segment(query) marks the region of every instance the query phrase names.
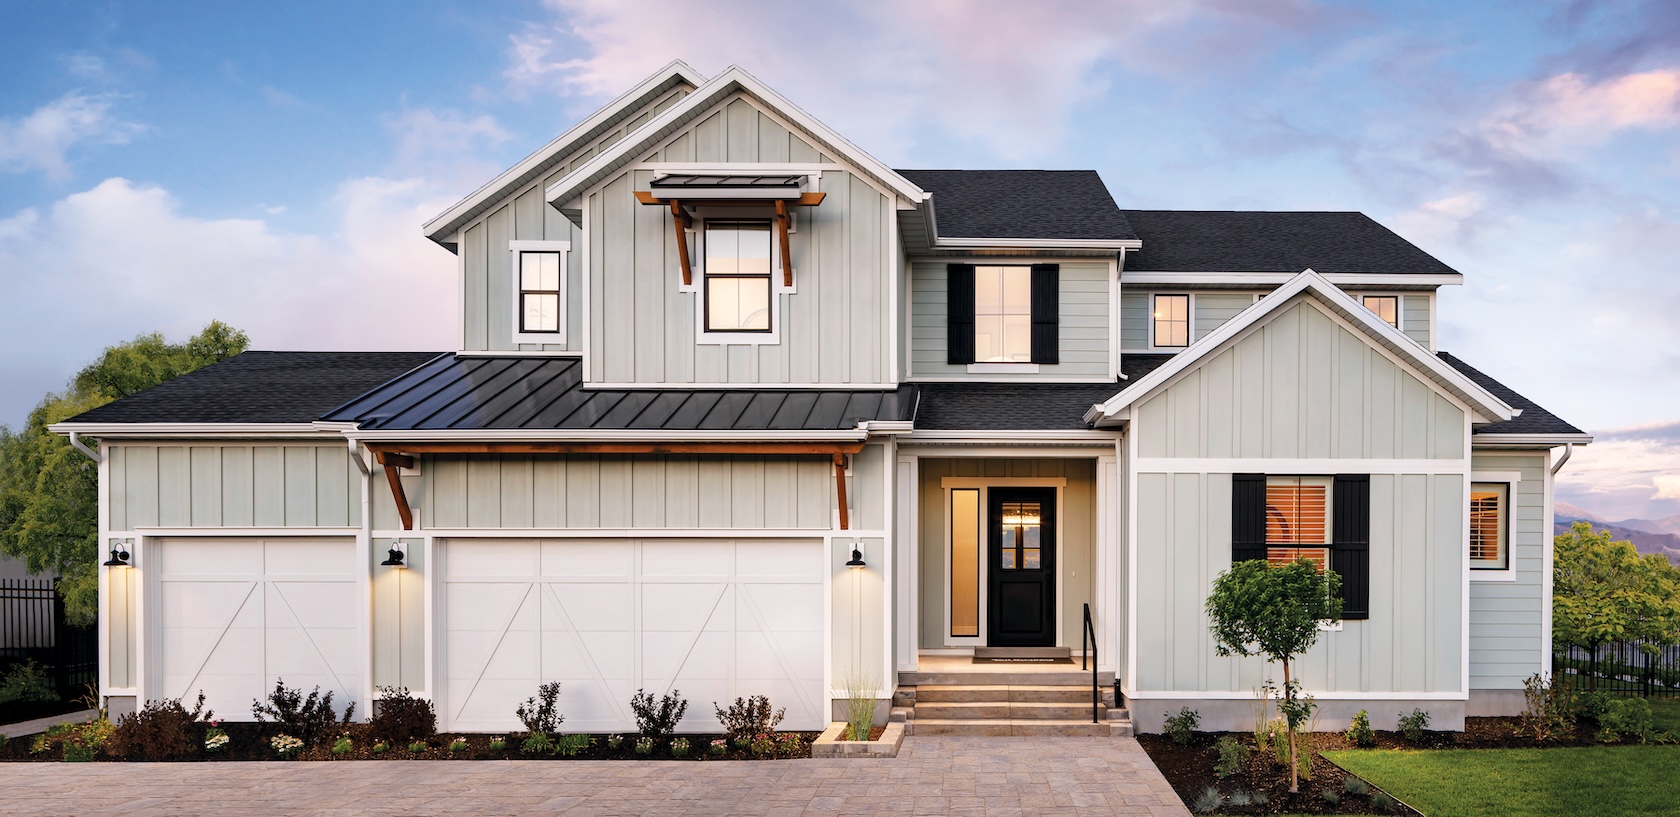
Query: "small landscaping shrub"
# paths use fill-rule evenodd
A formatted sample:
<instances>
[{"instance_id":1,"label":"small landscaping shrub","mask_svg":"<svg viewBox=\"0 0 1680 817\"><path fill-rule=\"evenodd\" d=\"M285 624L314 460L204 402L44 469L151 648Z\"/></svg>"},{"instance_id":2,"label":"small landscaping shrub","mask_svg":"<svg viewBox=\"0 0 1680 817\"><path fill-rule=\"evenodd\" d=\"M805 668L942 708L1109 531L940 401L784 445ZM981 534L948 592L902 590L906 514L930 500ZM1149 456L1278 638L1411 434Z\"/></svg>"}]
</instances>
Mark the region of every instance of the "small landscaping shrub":
<instances>
[{"instance_id":1,"label":"small landscaping shrub","mask_svg":"<svg viewBox=\"0 0 1680 817\"><path fill-rule=\"evenodd\" d=\"M467 751L469 747L467 739L463 737L455 737L448 746L448 751L452 753L458 753Z\"/></svg>"},{"instance_id":2,"label":"small landscaping shrub","mask_svg":"<svg viewBox=\"0 0 1680 817\"><path fill-rule=\"evenodd\" d=\"M94 720L81 724L56 724L37 737L31 746L31 753L41 754L57 752L64 761L91 761L110 741L116 729L102 713Z\"/></svg>"},{"instance_id":3,"label":"small landscaping shrub","mask_svg":"<svg viewBox=\"0 0 1680 817\"><path fill-rule=\"evenodd\" d=\"M213 726L206 731L203 746L206 753L214 753L224 750L230 742L229 735L222 729Z\"/></svg>"},{"instance_id":4,"label":"small landscaping shrub","mask_svg":"<svg viewBox=\"0 0 1680 817\"><path fill-rule=\"evenodd\" d=\"M1267 744L1271 746L1277 763L1287 765L1289 761L1288 727L1286 723L1282 717L1276 717L1267 726Z\"/></svg>"},{"instance_id":5,"label":"small landscaping shrub","mask_svg":"<svg viewBox=\"0 0 1680 817\"><path fill-rule=\"evenodd\" d=\"M1345 737L1357 746L1367 748L1375 745L1376 737L1371 727L1367 710L1361 709L1352 718L1349 729L1345 732Z\"/></svg>"},{"instance_id":6,"label":"small landscaping shrub","mask_svg":"<svg viewBox=\"0 0 1680 817\"><path fill-rule=\"evenodd\" d=\"M1344 791L1349 795L1361 797L1367 796L1371 791L1371 785L1361 778L1350 775L1344 779Z\"/></svg>"},{"instance_id":7,"label":"small landscaping shrub","mask_svg":"<svg viewBox=\"0 0 1680 817\"><path fill-rule=\"evenodd\" d=\"M1580 710L1578 697L1572 685L1554 675L1548 679L1537 673L1524 680L1525 707L1520 722L1522 731L1539 742L1572 737Z\"/></svg>"},{"instance_id":8,"label":"small landscaping shrub","mask_svg":"<svg viewBox=\"0 0 1680 817\"><path fill-rule=\"evenodd\" d=\"M593 745L594 741L591 736L584 734L570 734L559 737L555 744L555 751L559 756L574 757L582 753Z\"/></svg>"},{"instance_id":9,"label":"small landscaping shrub","mask_svg":"<svg viewBox=\"0 0 1680 817\"><path fill-rule=\"evenodd\" d=\"M370 723L372 733L393 741L404 742L429 739L436 734L436 715L431 700L411 696L407 688L379 687L379 696L374 703L374 713Z\"/></svg>"},{"instance_id":10,"label":"small landscaping shrub","mask_svg":"<svg viewBox=\"0 0 1680 817\"><path fill-rule=\"evenodd\" d=\"M1209 786L1200 793L1192 805L1192 810L1197 813L1210 813L1220 808L1224 801L1217 788Z\"/></svg>"},{"instance_id":11,"label":"small landscaping shrub","mask_svg":"<svg viewBox=\"0 0 1680 817\"><path fill-rule=\"evenodd\" d=\"M723 739L714 739L711 743L709 749L710 754L717 756L721 756L725 754L727 750L727 741Z\"/></svg>"},{"instance_id":12,"label":"small landscaping shrub","mask_svg":"<svg viewBox=\"0 0 1680 817\"><path fill-rule=\"evenodd\" d=\"M558 682L551 682L540 685L538 694L516 708L516 715L529 734L549 736L557 734L564 718L558 711L557 700L562 685Z\"/></svg>"},{"instance_id":13,"label":"small landscaping shrub","mask_svg":"<svg viewBox=\"0 0 1680 817\"><path fill-rule=\"evenodd\" d=\"M646 756L652 753L654 746L654 742L652 738L648 737L639 737L636 741L633 747L634 754Z\"/></svg>"},{"instance_id":14,"label":"small landscaping shrub","mask_svg":"<svg viewBox=\"0 0 1680 817\"><path fill-rule=\"evenodd\" d=\"M1341 795L1333 789L1323 789L1320 793L1323 800L1330 806L1335 807L1340 803Z\"/></svg>"},{"instance_id":15,"label":"small landscaping shrub","mask_svg":"<svg viewBox=\"0 0 1680 817\"><path fill-rule=\"evenodd\" d=\"M528 754L539 754L552 753L555 748L555 743L546 732L532 732L522 741L521 751Z\"/></svg>"},{"instance_id":16,"label":"small landscaping shrub","mask_svg":"<svg viewBox=\"0 0 1680 817\"><path fill-rule=\"evenodd\" d=\"M0 748L4 748L9 742L9 737L4 734L5 733L0 733Z\"/></svg>"},{"instance_id":17,"label":"small landscaping shrub","mask_svg":"<svg viewBox=\"0 0 1680 817\"><path fill-rule=\"evenodd\" d=\"M762 733L754 736L750 745L751 750L754 755L760 757L767 757L774 756L777 749L777 745L775 741L770 735Z\"/></svg>"},{"instance_id":18,"label":"small landscaping shrub","mask_svg":"<svg viewBox=\"0 0 1680 817\"><path fill-rule=\"evenodd\" d=\"M301 739L287 734L280 734L270 739L271 746L281 758L289 758L300 752L306 746Z\"/></svg>"},{"instance_id":19,"label":"small landscaping shrub","mask_svg":"<svg viewBox=\"0 0 1680 817\"><path fill-rule=\"evenodd\" d=\"M1193 734L1199 725L1199 713L1187 707L1182 707L1178 714L1166 716L1163 731L1175 743L1181 745L1188 745L1193 738Z\"/></svg>"},{"instance_id":20,"label":"small landscaping shrub","mask_svg":"<svg viewBox=\"0 0 1680 817\"><path fill-rule=\"evenodd\" d=\"M414 754L424 754L430 747L426 741L413 741L408 744L408 751Z\"/></svg>"},{"instance_id":21,"label":"small landscaping shrub","mask_svg":"<svg viewBox=\"0 0 1680 817\"><path fill-rule=\"evenodd\" d=\"M507 743L505 738L501 736L492 737L489 742L489 747L491 751L502 751L506 749Z\"/></svg>"},{"instance_id":22,"label":"small landscaping shrub","mask_svg":"<svg viewBox=\"0 0 1680 817\"><path fill-rule=\"evenodd\" d=\"M1249 748L1231 736L1223 736L1217 743L1218 758L1214 765L1214 771L1217 778L1224 779L1240 772L1249 755Z\"/></svg>"},{"instance_id":23,"label":"small landscaping shrub","mask_svg":"<svg viewBox=\"0 0 1680 817\"><path fill-rule=\"evenodd\" d=\"M671 743L670 747L671 753L674 757L682 757L687 755L691 747L691 742L686 738L679 737L674 739Z\"/></svg>"},{"instance_id":24,"label":"small landscaping shrub","mask_svg":"<svg viewBox=\"0 0 1680 817\"><path fill-rule=\"evenodd\" d=\"M1404 713L1399 716L1398 729L1408 741L1414 744L1420 744L1429 725L1430 714L1420 709L1415 709L1410 713Z\"/></svg>"},{"instance_id":25,"label":"small landscaping shrub","mask_svg":"<svg viewBox=\"0 0 1680 817\"><path fill-rule=\"evenodd\" d=\"M1251 794L1245 790L1240 789L1229 796L1228 801L1231 806L1236 807L1247 807L1253 804L1253 798Z\"/></svg>"},{"instance_id":26,"label":"small landscaping shrub","mask_svg":"<svg viewBox=\"0 0 1680 817\"><path fill-rule=\"evenodd\" d=\"M184 708L180 699L172 699L148 701L142 709L122 718L112 735L111 752L116 756L134 760L169 760L187 757L195 753L202 742L199 736L214 713L204 710L205 695L200 692L193 709L189 711Z\"/></svg>"},{"instance_id":27,"label":"small landscaping shrub","mask_svg":"<svg viewBox=\"0 0 1680 817\"><path fill-rule=\"evenodd\" d=\"M347 734L340 736L331 747L331 753L335 756L341 756L349 753L354 750L353 739Z\"/></svg>"},{"instance_id":28,"label":"small landscaping shrub","mask_svg":"<svg viewBox=\"0 0 1680 817\"><path fill-rule=\"evenodd\" d=\"M1627 738L1636 738L1642 743L1647 741L1654 726L1653 714L1648 701L1643 698L1609 697L1606 701L1596 702L1590 713L1598 726L1593 738L1600 742L1618 742Z\"/></svg>"},{"instance_id":29,"label":"small landscaping shrub","mask_svg":"<svg viewBox=\"0 0 1680 817\"><path fill-rule=\"evenodd\" d=\"M867 741L874 721L876 702L879 691L876 679L869 673L862 671L854 671L847 677L846 686L847 731L844 739L856 741Z\"/></svg>"},{"instance_id":30,"label":"small landscaping shrub","mask_svg":"<svg viewBox=\"0 0 1680 817\"><path fill-rule=\"evenodd\" d=\"M614 734L606 737L606 744L609 749L613 750L617 750L621 748L625 739L622 734Z\"/></svg>"},{"instance_id":31,"label":"small landscaping shrub","mask_svg":"<svg viewBox=\"0 0 1680 817\"><path fill-rule=\"evenodd\" d=\"M727 710L713 703L717 718L723 726L726 738L733 738L773 732L785 716L785 708L773 710L766 696L756 695L747 698L738 698Z\"/></svg>"},{"instance_id":32,"label":"small landscaping shrub","mask_svg":"<svg viewBox=\"0 0 1680 817\"><path fill-rule=\"evenodd\" d=\"M354 701L347 707L342 720L337 719L332 703L333 694L330 690L322 696L318 685L305 697L300 689L285 688L283 679L277 679L275 689L267 697L267 703L253 701L252 713L259 723L277 723L284 734L295 736L306 747L313 746L337 725L349 725L352 721L355 708Z\"/></svg>"},{"instance_id":33,"label":"small landscaping shrub","mask_svg":"<svg viewBox=\"0 0 1680 817\"><path fill-rule=\"evenodd\" d=\"M669 737L686 712L688 702L680 697L680 690L675 690L656 699L653 695L641 689L632 698L631 705L641 734L650 738L664 739Z\"/></svg>"},{"instance_id":34,"label":"small landscaping shrub","mask_svg":"<svg viewBox=\"0 0 1680 817\"><path fill-rule=\"evenodd\" d=\"M797 754L802 750L804 744L803 740L798 734L788 733L777 736L777 741L780 751L783 755L790 756Z\"/></svg>"},{"instance_id":35,"label":"small landscaping shrub","mask_svg":"<svg viewBox=\"0 0 1680 817\"><path fill-rule=\"evenodd\" d=\"M1371 805L1374 810L1381 812L1388 812L1393 810L1398 804L1396 800L1388 794L1379 791L1374 794L1371 799Z\"/></svg>"},{"instance_id":36,"label":"small landscaping shrub","mask_svg":"<svg viewBox=\"0 0 1680 817\"><path fill-rule=\"evenodd\" d=\"M390 744L380 740L373 745L371 751L375 754L383 754L390 750Z\"/></svg>"},{"instance_id":37,"label":"small landscaping shrub","mask_svg":"<svg viewBox=\"0 0 1680 817\"><path fill-rule=\"evenodd\" d=\"M48 702L59 700L51 679L43 667L32 660L26 660L15 665L0 678L0 704L15 702Z\"/></svg>"}]
</instances>

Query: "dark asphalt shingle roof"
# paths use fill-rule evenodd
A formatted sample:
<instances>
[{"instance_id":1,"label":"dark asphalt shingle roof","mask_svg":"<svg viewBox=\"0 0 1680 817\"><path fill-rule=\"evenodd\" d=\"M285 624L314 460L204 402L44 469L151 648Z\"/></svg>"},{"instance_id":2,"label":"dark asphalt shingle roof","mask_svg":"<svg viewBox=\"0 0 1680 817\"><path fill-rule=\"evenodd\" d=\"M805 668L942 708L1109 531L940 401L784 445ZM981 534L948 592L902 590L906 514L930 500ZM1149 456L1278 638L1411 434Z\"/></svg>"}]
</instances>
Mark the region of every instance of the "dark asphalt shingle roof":
<instances>
[{"instance_id":1,"label":"dark asphalt shingle roof","mask_svg":"<svg viewBox=\"0 0 1680 817\"><path fill-rule=\"evenodd\" d=\"M436 352L303 352L249 351L76 416L67 422L83 423L307 423L319 419L323 413L440 355Z\"/></svg>"},{"instance_id":2,"label":"dark asphalt shingle roof","mask_svg":"<svg viewBox=\"0 0 1680 817\"><path fill-rule=\"evenodd\" d=\"M702 430L848 430L864 420L894 421L908 419L914 404L914 386L892 391L870 390L803 390L774 388L603 390L583 389L581 361L575 358L465 357L444 356L337 409L323 419L340 422L356 422L366 429L489 429Z\"/></svg>"},{"instance_id":3,"label":"dark asphalt shingle roof","mask_svg":"<svg viewBox=\"0 0 1680 817\"><path fill-rule=\"evenodd\" d=\"M1091 406L1108 400L1173 356L1169 354L1129 354L1122 357L1122 371L1129 379L1116 382L1075 384L1014 382L1010 383L946 382L920 384L921 400L916 413L915 426L916 430L1067 430L1088 428L1082 417Z\"/></svg>"},{"instance_id":4,"label":"dark asphalt shingle roof","mask_svg":"<svg viewBox=\"0 0 1680 817\"><path fill-rule=\"evenodd\" d=\"M1579 429L1447 352L1438 352L1438 357L1449 365L1513 407L1523 410L1519 416L1511 420L1475 428L1475 434L1580 434L1585 433Z\"/></svg>"},{"instance_id":5,"label":"dark asphalt shingle roof","mask_svg":"<svg viewBox=\"0 0 1680 817\"><path fill-rule=\"evenodd\" d=\"M1299 212L1122 210L1125 217L1142 241L1142 251L1128 253L1124 263L1127 271L1191 272L1272 272L1297 273L1309 267L1320 273L1452 274L1456 271L1364 214L1356 212Z\"/></svg>"},{"instance_id":6,"label":"dark asphalt shingle roof","mask_svg":"<svg viewBox=\"0 0 1680 817\"><path fill-rule=\"evenodd\" d=\"M903 177L932 194L938 235L942 237L1123 240L1138 238L1097 173L1091 170L897 170Z\"/></svg>"}]
</instances>

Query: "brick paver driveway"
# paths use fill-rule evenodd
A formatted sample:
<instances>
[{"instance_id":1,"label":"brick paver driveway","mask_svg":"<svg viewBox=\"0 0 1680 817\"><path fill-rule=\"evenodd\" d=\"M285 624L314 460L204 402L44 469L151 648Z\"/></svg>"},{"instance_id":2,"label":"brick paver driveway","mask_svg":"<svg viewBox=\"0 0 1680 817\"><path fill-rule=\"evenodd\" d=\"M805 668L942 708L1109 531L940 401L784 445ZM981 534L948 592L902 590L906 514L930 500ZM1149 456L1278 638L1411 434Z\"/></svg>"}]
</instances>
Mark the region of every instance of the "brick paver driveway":
<instances>
[{"instance_id":1,"label":"brick paver driveway","mask_svg":"<svg viewBox=\"0 0 1680 817\"><path fill-rule=\"evenodd\" d=\"M400 815L674 815L1185 815L1189 814L1138 744L1131 738L1026 738L913 737L906 740L898 758L874 760L806 760L769 762L473 761L114 764L0 764L0 814L101 815Z\"/></svg>"}]
</instances>

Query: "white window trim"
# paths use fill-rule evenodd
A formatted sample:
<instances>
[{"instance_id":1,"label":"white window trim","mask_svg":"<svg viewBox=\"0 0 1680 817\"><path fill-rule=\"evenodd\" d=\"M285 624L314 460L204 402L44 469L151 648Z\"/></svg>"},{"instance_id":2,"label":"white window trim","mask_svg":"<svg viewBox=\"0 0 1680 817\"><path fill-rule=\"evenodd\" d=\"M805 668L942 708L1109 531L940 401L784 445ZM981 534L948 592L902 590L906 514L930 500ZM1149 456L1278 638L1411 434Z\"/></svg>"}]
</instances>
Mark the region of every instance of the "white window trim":
<instances>
[{"instance_id":1,"label":"white window trim","mask_svg":"<svg viewBox=\"0 0 1680 817\"><path fill-rule=\"evenodd\" d=\"M1517 487L1523 477L1520 471L1472 471L1468 485L1472 491L1476 483L1506 484L1505 507L1501 509L1505 517L1506 535L1506 567L1497 569L1476 567L1470 563L1468 546L1464 555L1471 582L1514 582L1516 578L1515 534L1512 504L1516 502ZM1469 510L1467 506L1465 510L1467 521Z\"/></svg>"},{"instance_id":2,"label":"white window trim","mask_svg":"<svg viewBox=\"0 0 1680 817\"><path fill-rule=\"evenodd\" d=\"M511 290L512 294L510 306L512 341L516 343L551 344L563 344L567 342L568 280L570 241L536 240L512 240L508 242ZM559 274L557 332L521 332L521 288L519 256L523 252L556 252L560 253Z\"/></svg>"},{"instance_id":3,"label":"white window trim","mask_svg":"<svg viewBox=\"0 0 1680 817\"><path fill-rule=\"evenodd\" d=\"M1392 297L1396 299L1396 321L1395 328L1404 333L1406 329L1405 308L1405 292L1359 291L1348 293L1364 308L1364 298L1368 296L1375 297Z\"/></svg>"},{"instance_id":4,"label":"white window trim","mask_svg":"<svg viewBox=\"0 0 1680 817\"><path fill-rule=\"evenodd\" d=\"M980 362L967 364L966 372L970 374L1038 374L1040 370L1040 364L1034 363L1010 362Z\"/></svg>"},{"instance_id":5,"label":"white window trim","mask_svg":"<svg viewBox=\"0 0 1680 817\"><path fill-rule=\"evenodd\" d=\"M678 286L679 292L693 293L694 298L696 343L703 345L779 345L783 318L782 295L797 294L798 270L794 269L793 286L785 286L780 250L774 225L775 217L772 209L751 207L710 208L701 205L696 210L693 226L686 232L692 238L691 265L691 284ZM705 329L706 278L705 271L705 223L710 218L734 220L767 218L771 223L771 330L767 332L712 332ZM790 212L789 236L797 234L797 217Z\"/></svg>"},{"instance_id":6,"label":"white window trim","mask_svg":"<svg viewBox=\"0 0 1680 817\"><path fill-rule=\"evenodd\" d=\"M1149 353L1175 353L1182 352L1195 342L1195 328L1196 292L1182 292L1162 291L1147 293L1148 301L1146 311L1148 330ZM1186 344L1182 346L1159 346L1156 342L1156 321L1154 317L1154 299L1159 296L1181 296L1187 296L1187 310L1186 314L1187 328Z\"/></svg>"},{"instance_id":7,"label":"white window trim","mask_svg":"<svg viewBox=\"0 0 1680 817\"><path fill-rule=\"evenodd\" d=\"M995 488L1034 487L1055 489L1056 515L1055 522L1057 573L1055 580L1056 607L1055 640L1059 643L1062 638L1063 577L1062 511L1067 478L945 477L940 480L944 504L944 545L941 556L944 587L942 619L942 642L945 648L961 648L964 653L971 653L973 648L987 645L989 638L989 523L987 519L990 499L989 490ZM951 636L951 572L953 541L951 510L953 489L979 489L980 537L979 580L978 596L979 616L978 636ZM923 648L922 652L932 652L939 648Z\"/></svg>"}]
</instances>

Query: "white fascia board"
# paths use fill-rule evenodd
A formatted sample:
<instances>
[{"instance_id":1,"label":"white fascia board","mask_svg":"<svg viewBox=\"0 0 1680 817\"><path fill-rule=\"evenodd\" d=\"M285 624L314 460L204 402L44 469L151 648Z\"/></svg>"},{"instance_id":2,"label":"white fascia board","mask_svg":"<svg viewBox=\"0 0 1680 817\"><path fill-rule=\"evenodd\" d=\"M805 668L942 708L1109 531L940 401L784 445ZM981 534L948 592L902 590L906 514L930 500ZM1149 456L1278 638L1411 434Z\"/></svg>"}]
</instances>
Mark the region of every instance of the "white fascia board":
<instances>
[{"instance_id":1,"label":"white fascia board","mask_svg":"<svg viewBox=\"0 0 1680 817\"><path fill-rule=\"evenodd\" d=\"M1023 445L1066 445L1070 444L1089 445L1096 443L1112 444L1117 436L1114 432L1095 430L917 430L898 438L901 445L924 443L947 444Z\"/></svg>"},{"instance_id":2,"label":"white fascia board","mask_svg":"<svg viewBox=\"0 0 1680 817\"><path fill-rule=\"evenodd\" d=\"M931 246L936 249L942 248L957 249L1079 249L1120 250L1140 248L1141 242L1134 239L1100 240L1094 239L1040 239L1018 238L963 238L935 236Z\"/></svg>"},{"instance_id":3,"label":"white fascia board","mask_svg":"<svg viewBox=\"0 0 1680 817\"><path fill-rule=\"evenodd\" d=\"M1251 286L1281 285L1294 278L1296 274L1267 272L1172 272L1137 270L1126 270L1121 273L1122 284L1176 286ZM1331 273L1321 274L1324 279L1338 285L1346 285L1429 288L1463 284L1463 274L1400 274Z\"/></svg>"},{"instance_id":4,"label":"white fascia board","mask_svg":"<svg viewBox=\"0 0 1680 817\"><path fill-rule=\"evenodd\" d=\"M568 201L618 166L627 163L681 123L738 90L748 93L815 138L830 150L906 200L919 202L927 195L924 191L819 121L739 67L731 66L637 129L638 138L625 137L545 190L545 200L554 205Z\"/></svg>"},{"instance_id":5,"label":"white fascia board","mask_svg":"<svg viewBox=\"0 0 1680 817\"><path fill-rule=\"evenodd\" d=\"M1566 445L1587 445L1593 441L1593 436L1586 434L1524 434L1472 433L1471 440L1473 449L1543 449Z\"/></svg>"},{"instance_id":6,"label":"white fascia board","mask_svg":"<svg viewBox=\"0 0 1680 817\"><path fill-rule=\"evenodd\" d=\"M867 440L868 432L862 429L833 431L675 430L668 431L635 430L505 429L501 430L367 430L346 432L346 436L364 443L394 442L399 443L522 443L545 442L613 443L747 442L858 442Z\"/></svg>"},{"instance_id":7,"label":"white fascia board","mask_svg":"<svg viewBox=\"0 0 1680 817\"><path fill-rule=\"evenodd\" d=\"M430 220L423 227L424 234L435 241L446 242L449 237L433 234L437 230L504 192L505 188L532 170L555 156L575 149L579 141L620 116L634 103L676 78L698 88L706 82L705 77L681 60L674 60L581 122L482 186L447 210Z\"/></svg>"},{"instance_id":8,"label":"white fascia board","mask_svg":"<svg viewBox=\"0 0 1680 817\"><path fill-rule=\"evenodd\" d=\"M318 427L316 423L88 423L64 422L48 426L48 430L60 434L75 432L80 435L93 436L106 439L123 438L177 437L289 437L332 436L342 432Z\"/></svg>"},{"instance_id":9,"label":"white fascia board","mask_svg":"<svg viewBox=\"0 0 1680 817\"><path fill-rule=\"evenodd\" d=\"M1453 392L1473 410L1491 422L1510 420L1520 412L1435 356L1352 299L1347 293L1309 267L1207 335L1100 406L1100 412L1087 413L1088 421L1101 426L1111 424L1118 410L1148 396L1182 372L1194 366L1250 327L1289 304L1297 295L1309 294L1345 321L1364 330L1367 336L1429 376L1439 386Z\"/></svg>"}]
</instances>

